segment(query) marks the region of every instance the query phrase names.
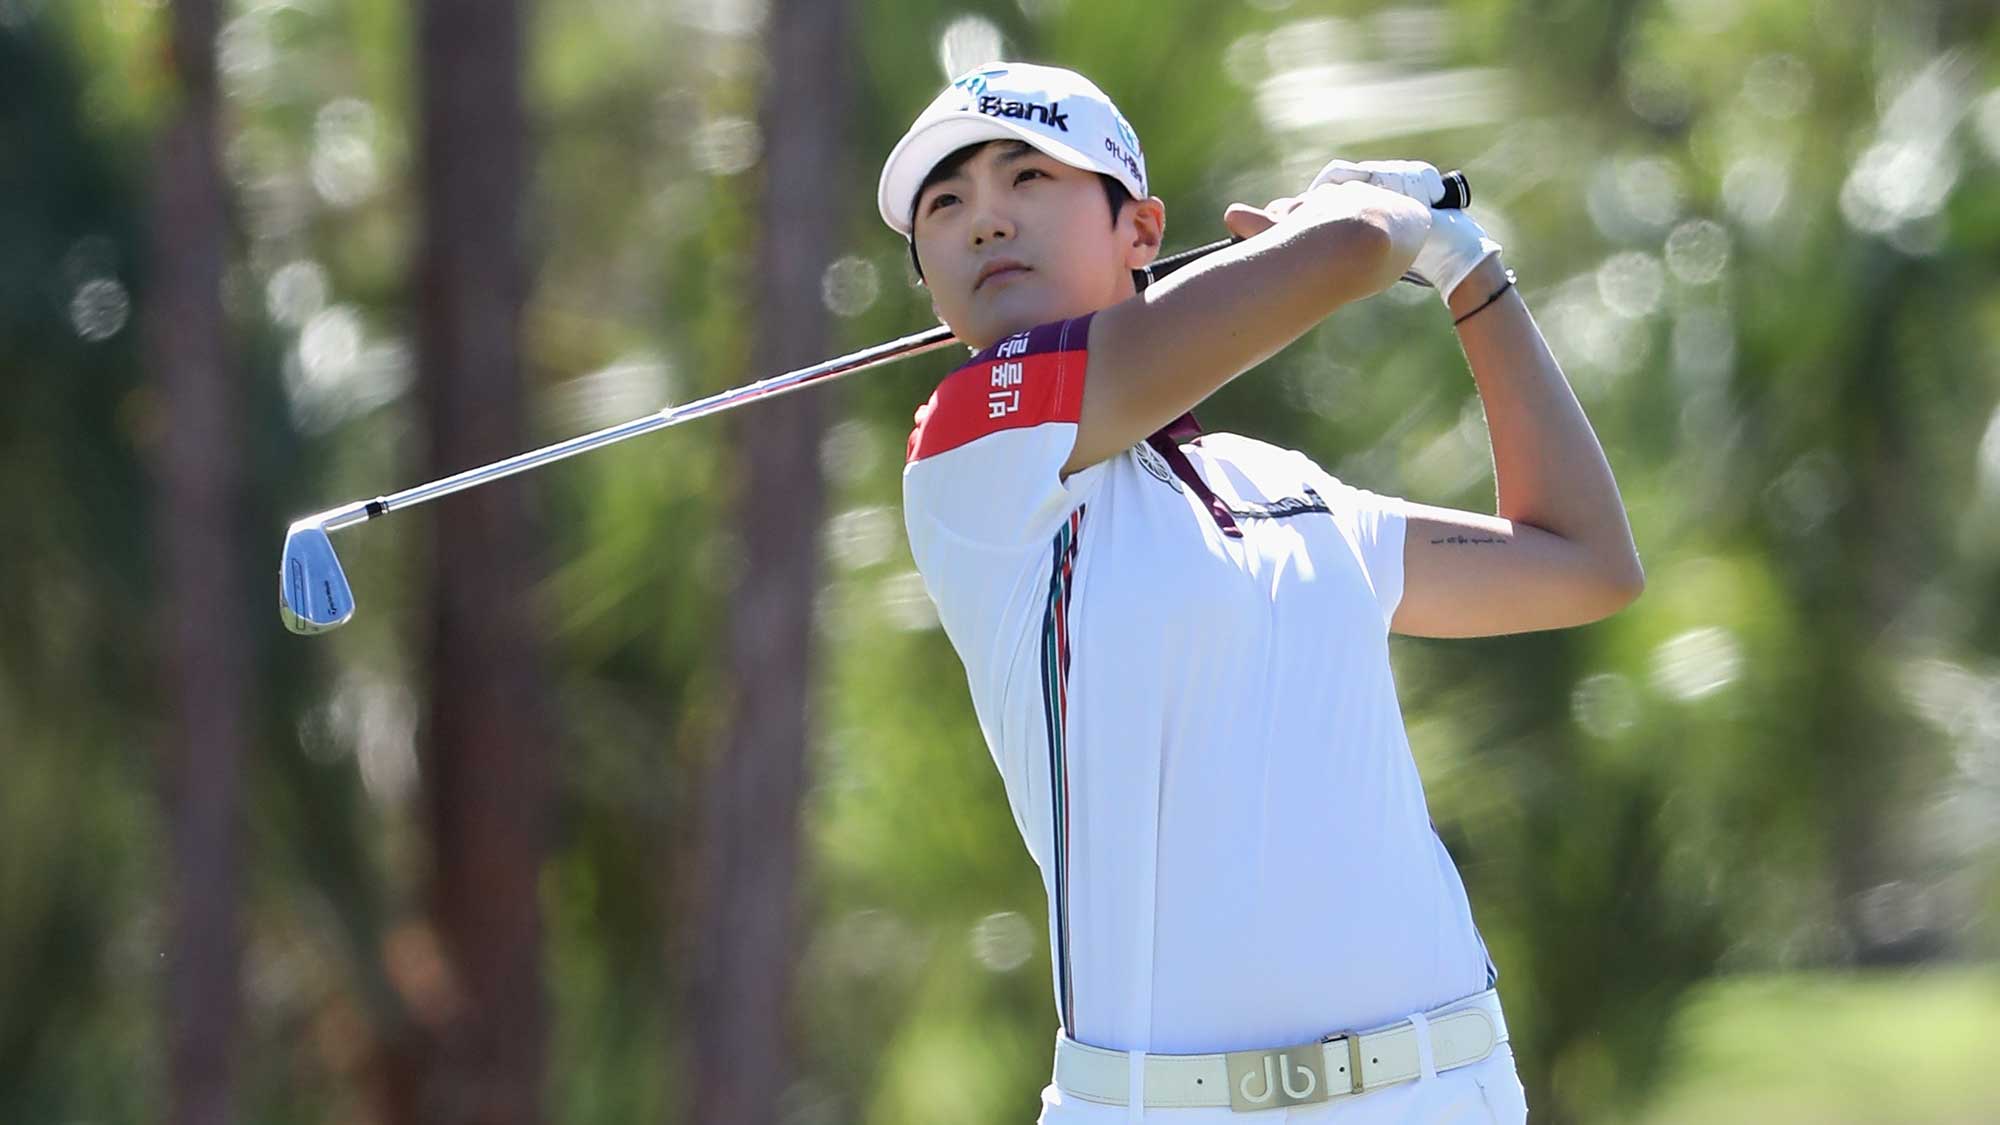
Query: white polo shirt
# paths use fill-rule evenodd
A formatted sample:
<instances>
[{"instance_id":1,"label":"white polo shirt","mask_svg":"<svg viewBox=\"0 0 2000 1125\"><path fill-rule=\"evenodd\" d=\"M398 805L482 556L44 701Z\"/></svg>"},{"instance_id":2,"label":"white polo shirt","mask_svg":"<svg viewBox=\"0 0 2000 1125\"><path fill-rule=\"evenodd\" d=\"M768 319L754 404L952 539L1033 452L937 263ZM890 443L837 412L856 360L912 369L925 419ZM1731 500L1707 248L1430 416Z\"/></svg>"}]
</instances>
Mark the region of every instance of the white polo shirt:
<instances>
[{"instance_id":1,"label":"white polo shirt","mask_svg":"<svg viewBox=\"0 0 2000 1125\"><path fill-rule=\"evenodd\" d=\"M1043 326L998 343L949 376L918 415L904 474L905 519L915 561L966 672L975 710L1025 844L1044 875L1058 1016L1071 1038L1110 1049L1199 1054L1302 1042L1340 1029L1376 1026L1489 987L1492 972L1455 867L1434 831L1405 735L1388 659L1388 624L1402 593L1402 502L1346 486L1301 454L1230 434L1205 434L1182 447L1165 433L1063 480L1087 373L1088 317Z\"/></svg>"}]
</instances>

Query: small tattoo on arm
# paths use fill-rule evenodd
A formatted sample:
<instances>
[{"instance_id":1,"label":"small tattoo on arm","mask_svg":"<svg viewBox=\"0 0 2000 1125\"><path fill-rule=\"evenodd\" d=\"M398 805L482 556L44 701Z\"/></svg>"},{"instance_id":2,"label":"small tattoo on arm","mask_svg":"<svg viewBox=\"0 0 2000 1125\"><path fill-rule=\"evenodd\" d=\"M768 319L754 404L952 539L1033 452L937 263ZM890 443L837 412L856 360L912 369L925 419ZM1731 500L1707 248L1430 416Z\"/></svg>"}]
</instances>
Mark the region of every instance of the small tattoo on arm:
<instances>
[{"instance_id":1,"label":"small tattoo on arm","mask_svg":"<svg viewBox=\"0 0 2000 1125\"><path fill-rule=\"evenodd\" d=\"M1492 536L1469 536L1456 534L1430 540L1434 544L1469 545L1507 545L1507 541L1503 538Z\"/></svg>"}]
</instances>

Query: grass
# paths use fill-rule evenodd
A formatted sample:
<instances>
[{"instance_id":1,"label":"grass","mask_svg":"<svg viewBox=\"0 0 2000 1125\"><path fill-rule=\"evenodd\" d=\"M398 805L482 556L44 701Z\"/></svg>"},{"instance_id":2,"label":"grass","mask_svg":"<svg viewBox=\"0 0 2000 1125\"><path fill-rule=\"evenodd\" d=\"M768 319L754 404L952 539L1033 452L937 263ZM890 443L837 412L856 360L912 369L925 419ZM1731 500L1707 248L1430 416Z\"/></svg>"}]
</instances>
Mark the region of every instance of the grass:
<instances>
[{"instance_id":1,"label":"grass","mask_svg":"<svg viewBox=\"0 0 2000 1125\"><path fill-rule=\"evenodd\" d=\"M1737 1123L1968 1125L2000 1121L2000 966L1957 966L1919 970L1821 973L1725 978L1708 985L1677 1017L1667 1035L1678 1057L1653 1104L1634 1119L1641 1125L1733 1125Z\"/></svg>"}]
</instances>

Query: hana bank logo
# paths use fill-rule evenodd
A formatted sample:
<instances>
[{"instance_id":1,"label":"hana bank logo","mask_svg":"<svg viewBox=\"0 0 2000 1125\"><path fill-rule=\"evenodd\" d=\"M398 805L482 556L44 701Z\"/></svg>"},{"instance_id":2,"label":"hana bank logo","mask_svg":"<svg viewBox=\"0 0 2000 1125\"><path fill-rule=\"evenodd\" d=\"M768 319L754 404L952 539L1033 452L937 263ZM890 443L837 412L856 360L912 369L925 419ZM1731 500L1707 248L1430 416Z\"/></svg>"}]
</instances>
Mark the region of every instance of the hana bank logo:
<instances>
[{"instance_id":1,"label":"hana bank logo","mask_svg":"<svg viewBox=\"0 0 2000 1125\"><path fill-rule=\"evenodd\" d=\"M1122 114L1114 113L1114 123L1119 137L1132 154L1143 156L1143 150L1134 131Z\"/></svg>"},{"instance_id":2,"label":"hana bank logo","mask_svg":"<svg viewBox=\"0 0 2000 1125\"><path fill-rule=\"evenodd\" d=\"M1123 116L1114 110L1112 117L1118 139L1108 136L1103 137L1103 148L1111 159L1125 168L1132 177L1143 185L1145 178L1141 163L1143 155L1135 133Z\"/></svg>"},{"instance_id":3,"label":"hana bank logo","mask_svg":"<svg viewBox=\"0 0 2000 1125\"><path fill-rule=\"evenodd\" d=\"M988 66L968 73L955 80L951 85L955 88L962 89L973 98L977 98L984 94L989 81L1003 77L1008 73L1008 68L1001 66Z\"/></svg>"}]
</instances>

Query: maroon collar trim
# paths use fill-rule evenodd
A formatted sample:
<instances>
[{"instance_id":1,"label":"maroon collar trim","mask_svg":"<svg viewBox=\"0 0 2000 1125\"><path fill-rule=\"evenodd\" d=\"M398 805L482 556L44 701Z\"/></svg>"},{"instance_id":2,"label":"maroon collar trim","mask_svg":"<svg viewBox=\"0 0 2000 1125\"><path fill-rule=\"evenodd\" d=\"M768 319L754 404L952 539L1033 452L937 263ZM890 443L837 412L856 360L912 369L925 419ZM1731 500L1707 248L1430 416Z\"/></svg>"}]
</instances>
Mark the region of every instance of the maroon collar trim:
<instances>
[{"instance_id":1,"label":"maroon collar trim","mask_svg":"<svg viewBox=\"0 0 2000 1125\"><path fill-rule=\"evenodd\" d=\"M1147 438L1147 443L1165 459L1176 475L1201 500L1224 535L1233 538L1242 538L1242 531L1228 508L1213 492L1195 469L1180 447L1182 442L1196 439L1204 432L1192 412L1187 412Z\"/></svg>"},{"instance_id":2,"label":"maroon collar trim","mask_svg":"<svg viewBox=\"0 0 2000 1125\"><path fill-rule=\"evenodd\" d=\"M1186 412L1156 432L1155 436L1163 436L1177 442L1184 442L1200 435L1204 432L1196 417L1190 412Z\"/></svg>"}]
</instances>

